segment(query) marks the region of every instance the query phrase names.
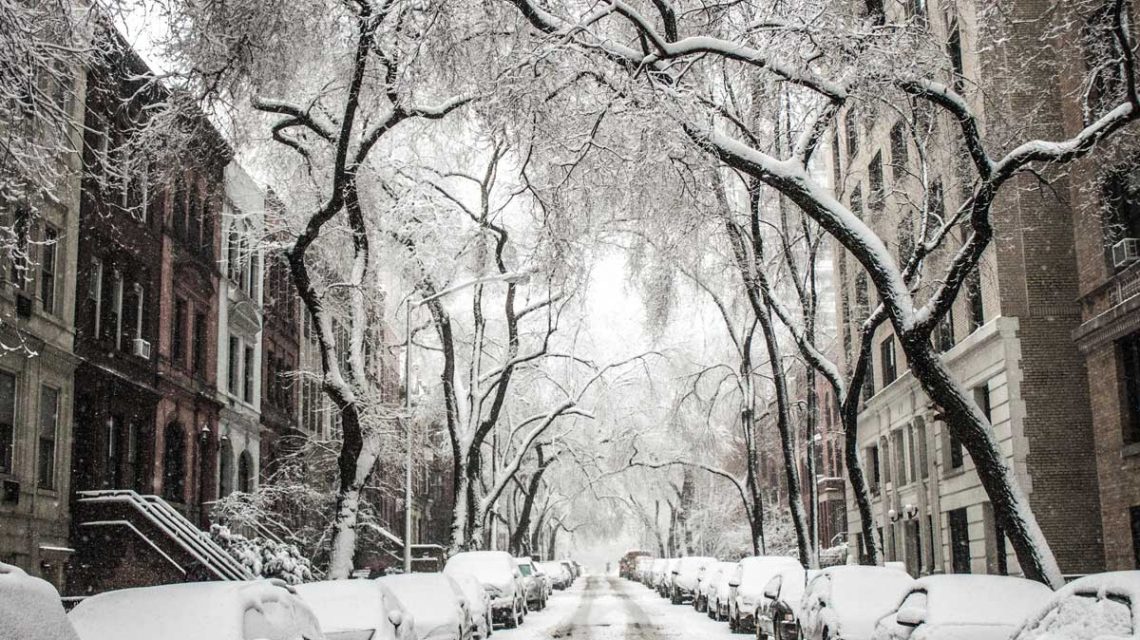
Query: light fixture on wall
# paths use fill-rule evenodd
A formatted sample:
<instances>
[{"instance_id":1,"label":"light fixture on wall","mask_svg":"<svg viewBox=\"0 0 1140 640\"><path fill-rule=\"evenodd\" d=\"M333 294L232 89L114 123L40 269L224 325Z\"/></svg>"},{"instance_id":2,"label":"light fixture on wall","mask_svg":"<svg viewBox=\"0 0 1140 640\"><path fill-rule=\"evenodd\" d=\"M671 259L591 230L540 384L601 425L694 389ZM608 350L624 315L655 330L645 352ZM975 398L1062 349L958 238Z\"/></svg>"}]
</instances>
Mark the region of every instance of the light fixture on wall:
<instances>
[{"instance_id":1,"label":"light fixture on wall","mask_svg":"<svg viewBox=\"0 0 1140 640\"><path fill-rule=\"evenodd\" d=\"M204 423L200 430L199 434L202 441L206 441L209 437L211 431L207 425Z\"/></svg>"},{"instance_id":2,"label":"light fixture on wall","mask_svg":"<svg viewBox=\"0 0 1140 640\"><path fill-rule=\"evenodd\" d=\"M906 518L911 520L916 519L919 513L919 510L917 506L912 504L907 504L904 508L904 513Z\"/></svg>"},{"instance_id":3,"label":"light fixture on wall","mask_svg":"<svg viewBox=\"0 0 1140 640\"><path fill-rule=\"evenodd\" d=\"M888 511L888 517L891 522L894 523L898 521L901 515L893 508Z\"/></svg>"}]
</instances>

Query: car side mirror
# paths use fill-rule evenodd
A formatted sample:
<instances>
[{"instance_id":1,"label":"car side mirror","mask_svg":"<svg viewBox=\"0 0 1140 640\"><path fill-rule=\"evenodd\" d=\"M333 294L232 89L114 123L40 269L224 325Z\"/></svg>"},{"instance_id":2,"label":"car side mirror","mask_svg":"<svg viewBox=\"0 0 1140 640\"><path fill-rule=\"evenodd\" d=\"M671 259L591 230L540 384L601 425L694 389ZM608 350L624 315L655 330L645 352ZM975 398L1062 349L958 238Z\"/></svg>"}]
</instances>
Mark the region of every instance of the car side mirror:
<instances>
[{"instance_id":1,"label":"car side mirror","mask_svg":"<svg viewBox=\"0 0 1140 640\"><path fill-rule=\"evenodd\" d=\"M728 585L731 588L737 588L740 586L740 582L736 580L729 580Z\"/></svg>"},{"instance_id":2,"label":"car side mirror","mask_svg":"<svg viewBox=\"0 0 1140 640\"><path fill-rule=\"evenodd\" d=\"M767 587L764 591L764 597L770 599L774 601L778 598L778 590L774 587Z\"/></svg>"},{"instance_id":3,"label":"car side mirror","mask_svg":"<svg viewBox=\"0 0 1140 640\"><path fill-rule=\"evenodd\" d=\"M918 607L905 607L898 610L896 617L896 621L899 625L907 627L917 627L925 622L926 610Z\"/></svg>"},{"instance_id":4,"label":"car side mirror","mask_svg":"<svg viewBox=\"0 0 1140 640\"><path fill-rule=\"evenodd\" d=\"M388 613L388 620L394 627L398 627L402 624L403 620L403 615L401 611L397 610L393 610Z\"/></svg>"}]
</instances>

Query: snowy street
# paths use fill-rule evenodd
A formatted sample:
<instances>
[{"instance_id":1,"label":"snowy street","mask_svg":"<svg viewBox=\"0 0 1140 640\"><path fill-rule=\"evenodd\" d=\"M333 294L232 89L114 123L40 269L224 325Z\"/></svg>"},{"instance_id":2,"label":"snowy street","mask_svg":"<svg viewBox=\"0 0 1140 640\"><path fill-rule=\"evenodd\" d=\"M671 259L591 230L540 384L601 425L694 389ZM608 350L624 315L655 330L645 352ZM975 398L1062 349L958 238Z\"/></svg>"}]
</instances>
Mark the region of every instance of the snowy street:
<instances>
[{"instance_id":1,"label":"snowy street","mask_svg":"<svg viewBox=\"0 0 1140 640\"><path fill-rule=\"evenodd\" d=\"M563 638L599 640L633 639L638 640L661 640L675 638L709 638L732 637L727 625L713 621L687 605L674 606L643 585L614 576L586 575L567 591L555 593L545 610L529 614L524 625L516 629L495 631L493 638L500 640L544 640L552 638Z\"/></svg>"}]
</instances>

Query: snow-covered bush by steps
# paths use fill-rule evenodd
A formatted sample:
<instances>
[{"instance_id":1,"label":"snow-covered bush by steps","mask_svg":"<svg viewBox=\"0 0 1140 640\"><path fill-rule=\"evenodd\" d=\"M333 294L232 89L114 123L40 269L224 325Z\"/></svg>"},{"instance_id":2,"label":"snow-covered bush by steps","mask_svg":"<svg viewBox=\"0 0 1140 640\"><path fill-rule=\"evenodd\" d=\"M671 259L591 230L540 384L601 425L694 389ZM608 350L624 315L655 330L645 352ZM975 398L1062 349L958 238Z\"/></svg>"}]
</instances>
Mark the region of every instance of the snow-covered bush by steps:
<instances>
[{"instance_id":1,"label":"snow-covered bush by steps","mask_svg":"<svg viewBox=\"0 0 1140 640\"><path fill-rule=\"evenodd\" d=\"M267 578L279 578L290 584L300 584L314 579L310 561L302 555L298 548L294 545L265 538L248 538L222 525L215 524L211 526L210 537L239 562L256 575Z\"/></svg>"}]
</instances>

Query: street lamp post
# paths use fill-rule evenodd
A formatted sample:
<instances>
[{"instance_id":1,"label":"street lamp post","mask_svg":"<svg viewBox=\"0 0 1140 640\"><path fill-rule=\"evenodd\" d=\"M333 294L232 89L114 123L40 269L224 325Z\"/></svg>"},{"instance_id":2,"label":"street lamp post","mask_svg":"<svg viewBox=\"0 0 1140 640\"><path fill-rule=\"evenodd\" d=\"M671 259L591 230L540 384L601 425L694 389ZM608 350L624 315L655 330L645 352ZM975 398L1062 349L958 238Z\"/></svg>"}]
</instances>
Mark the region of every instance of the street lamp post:
<instances>
[{"instance_id":1,"label":"street lamp post","mask_svg":"<svg viewBox=\"0 0 1140 640\"><path fill-rule=\"evenodd\" d=\"M526 281L530 275L529 270L495 275L478 278L456 285L416 301L406 300L405 331L406 341L404 370L406 430L405 475L404 573L412 573L412 505L413 491L412 480L413 470L412 404L411 391L411 350L412 346L411 315L413 309L476 285L495 282L514 284Z\"/></svg>"}]
</instances>

